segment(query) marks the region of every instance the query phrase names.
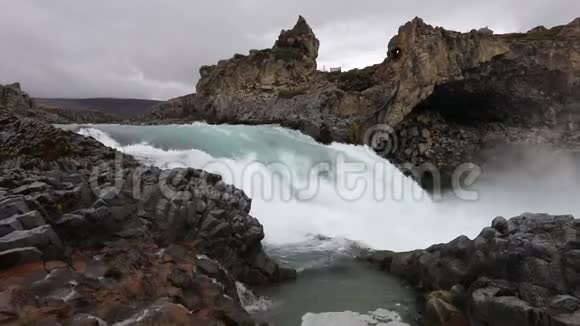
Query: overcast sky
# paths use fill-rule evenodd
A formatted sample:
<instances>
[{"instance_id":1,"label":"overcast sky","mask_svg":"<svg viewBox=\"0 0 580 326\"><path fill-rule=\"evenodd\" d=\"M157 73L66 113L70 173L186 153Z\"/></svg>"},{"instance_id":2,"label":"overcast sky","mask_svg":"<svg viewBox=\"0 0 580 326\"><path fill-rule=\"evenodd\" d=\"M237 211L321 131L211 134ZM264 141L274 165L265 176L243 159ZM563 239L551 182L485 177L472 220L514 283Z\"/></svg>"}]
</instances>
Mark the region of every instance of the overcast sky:
<instances>
[{"instance_id":1,"label":"overcast sky","mask_svg":"<svg viewBox=\"0 0 580 326\"><path fill-rule=\"evenodd\" d=\"M246 54L250 49L271 47L280 31L292 27L300 13L305 16L321 41L319 67L341 66L346 69L377 63L383 60L388 42L400 25L416 16L422 17L430 24L463 31L488 26L497 32L525 31L540 24L549 26L567 23L580 14L580 0L441 0L437 1L337 0L112 0L85 1L78 0L0 0L0 83L19 81L28 92L37 97L128 97L166 99L194 92L199 67L239 53Z\"/></svg>"}]
</instances>

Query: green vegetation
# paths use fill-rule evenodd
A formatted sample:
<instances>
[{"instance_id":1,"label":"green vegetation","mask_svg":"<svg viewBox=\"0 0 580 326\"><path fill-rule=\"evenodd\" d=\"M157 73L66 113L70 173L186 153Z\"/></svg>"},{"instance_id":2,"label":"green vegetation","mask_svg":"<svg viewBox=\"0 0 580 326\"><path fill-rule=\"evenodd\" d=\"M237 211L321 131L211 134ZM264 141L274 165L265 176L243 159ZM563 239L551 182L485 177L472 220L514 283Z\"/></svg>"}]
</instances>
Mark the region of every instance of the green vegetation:
<instances>
[{"instance_id":1,"label":"green vegetation","mask_svg":"<svg viewBox=\"0 0 580 326\"><path fill-rule=\"evenodd\" d=\"M340 73L326 73L328 80L332 82L337 83L339 88L345 91L356 91L361 92L375 85L372 76L371 69L354 69L349 71Z\"/></svg>"},{"instance_id":2,"label":"green vegetation","mask_svg":"<svg viewBox=\"0 0 580 326\"><path fill-rule=\"evenodd\" d=\"M552 39L557 38L557 36L562 30L564 26L558 26L553 28L544 30L535 31L527 34L526 39L533 40L537 40Z\"/></svg>"},{"instance_id":3,"label":"green vegetation","mask_svg":"<svg viewBox=\"0 0 580 326\"><path fill-rule=\"evenodd\" d=\"M542 29L534 31L527 33L516 33L506 34L502 36L509 39L518 39L534 41L549 40L558 40L558 35L562 30L565 26L557 26L550 29Z\"/></svg>"}]
</instances>

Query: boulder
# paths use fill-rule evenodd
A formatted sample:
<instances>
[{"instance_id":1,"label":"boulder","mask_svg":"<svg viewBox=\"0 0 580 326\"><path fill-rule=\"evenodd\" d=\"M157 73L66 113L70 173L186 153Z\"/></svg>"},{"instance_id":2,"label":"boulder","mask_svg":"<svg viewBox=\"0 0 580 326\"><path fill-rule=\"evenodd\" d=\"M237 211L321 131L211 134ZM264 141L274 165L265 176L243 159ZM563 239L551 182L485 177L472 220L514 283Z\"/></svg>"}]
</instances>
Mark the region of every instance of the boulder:
<instances>
[{"instance_id":1,"label":"boulder","mask_svg":"<svg viewBox=\"0 0 580 326\"><path fill-rule=\"evenodd\" d=\"M19 221L25 230L29 230L46 224L46 222L44 218L41 214L41 213L35 210L21 215L15 216L13 218Z\"/></svg>"},{"instance_id":2,"label":"boulder","mask_svg":"<svg viewBox=\"0 0 580 326\"><path fill-rule=\"evenodd\" d=\"M34 247L24 247L22 248L11 249L0 252L0 270L8 269L21 264L33 262L43 262L43 253Z\"/></svg>"},{"instance_id":3,"label":"boulder","mask_svg":"<svg viewBox=\"0 0 580 326\"><path fill-rule=\"evenodd\" d=\"M492 228L493 228L498 231L498 232L503 233L507 232L507 229L508 223L506 219L502 217L496 217L492 222Z\"/></svg>"},{"instance_id":4,"label":"boulder","mask_svg":"<svg viewBox=\"0 0 580 326\"><path fill-rule=\"evenodd\" d=\"M11 196L9 197L0 198L0 220L8 218L18 214L22 214L31 211L23 196Z\"/></svg>"},{"instance_id":5,"label":"boulder","mask_svg":"<svg viewBox=\"0 0 580 326\"><path fill-rule=\"evenodd\" d=\"M432 326L468 326L469 324L460 309L454 306L452 302L452 294L448 292L440 291L429 294L426 302L425 317L426 324Z\"/></svg>"},{"instance_id":6,"label":"boulder","mask_svg":"<svg viewBox=\"0 0 580 326\"><path fill-rule=\"evenodd\" d=\"M580 310L580 299L570 295L560 295L553 297L549 304L549 308L565 313L573 313Z\"/></svg>"},{"instance_id":7,"label":"boulder","mask_svg":"<svg viewBox=\"0 0 580 326\"><path fill-rule=\"evenodd\" d=\"M460 237L447 244L436 245L424 250L407 253L378 252L367 256L366 260L378 265L387 271L404 278L423 291L433 291L427 302L427 313L433 325L451 323L447 320L454 310L461 311L472 325L513 325L532 326L573 325L579 315L580 275L580 245L577 240L580 235L580 222L569 215L558 216L526 213L508 220L500 217L493 220L492 227L485 228L474 241L466 237ZM554 324L554 320L563 320L560 324Z\"/></svg>"},{"instance_id":8,"label":"boulder","mask_svg":"<svg viewBox=\"0 0 580 326\"><path fill-rule=\"evenodd\" d=\"M20 248L33 247L38 249L44 253L46 259L53 259L63 257L64 248L63 244L58 236L54 231L51 226L45 225L30 230L16 231L13 232L0 238L0 251L3 251Z\"/></svg>"},{"instance_id":9,"label":"boulder","mask_svg":"<svg viewBox=\"0 0 580 326\"><path fill-rule=\"evenodd\" d=\"M42 192L48 188L48 184L41 182L34 182L34 183L26 185L21 186L12 190L12 193L16 195L28 195L32 193Z\"/></svg>"},{"instance_id":10,"label":"boulder","mask_svg":"<svg viewBox=\"0 0 580 326\"><path fill-rule=\"evenodd\" d=\"M23 227L19 220L15 218L9 218L1 221L0 222L0 237L4 236L18 230L23 230Z\"/></svg>"}]
</instances>

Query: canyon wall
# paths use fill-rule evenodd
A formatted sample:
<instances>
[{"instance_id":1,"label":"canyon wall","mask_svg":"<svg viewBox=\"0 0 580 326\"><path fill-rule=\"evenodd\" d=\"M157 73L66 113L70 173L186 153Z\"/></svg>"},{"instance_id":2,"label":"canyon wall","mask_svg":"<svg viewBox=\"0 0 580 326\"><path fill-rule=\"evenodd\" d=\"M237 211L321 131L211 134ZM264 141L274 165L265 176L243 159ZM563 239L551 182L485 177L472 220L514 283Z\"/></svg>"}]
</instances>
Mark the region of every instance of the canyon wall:
<instances>
[{"instance_id":1,"label":"canyon wall","mask_svg":"<svg viewBox=\"0 0 580 326\"><path fill-rule=\"evenodd\" d=\"M301 16L293 29L283 32L271 49L249 51L249 55L236 55L215 65L202 67L195 94L188 95L160 104L145 120L151 123L184 122L203 120L213 123L254 124L275 123L300 130L326 144L332 141L372 145L381 154L429 189L437 182L430 173L423 173L426 163L432 164L441 174L441 185L449 186L454 170L463 163L484 164L495 157L492 149L506 145L546 145L572 151L578 147L577 129L580 118L580 18L568 24L551 28L538 27L526 33L497 35L487 29L461 33L430 26L418 18L402 26L386 47L387 57L381 64L340 73L321 72L316 69L319 41ZM376 135L377 130L384 135Z\"/></svg>"}]
</instances>

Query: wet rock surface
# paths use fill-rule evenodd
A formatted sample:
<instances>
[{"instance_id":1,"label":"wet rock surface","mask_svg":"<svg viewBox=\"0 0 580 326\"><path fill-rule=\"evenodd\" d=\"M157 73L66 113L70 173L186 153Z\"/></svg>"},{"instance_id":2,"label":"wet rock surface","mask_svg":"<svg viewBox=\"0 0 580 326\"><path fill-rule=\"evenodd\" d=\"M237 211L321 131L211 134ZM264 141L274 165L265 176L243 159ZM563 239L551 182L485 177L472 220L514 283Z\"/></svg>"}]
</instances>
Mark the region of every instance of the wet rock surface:
<instances>
[{"instance_id":1,"label":"wet rock surface","mask_svg":"<svg viewBox=\"0 0 580 326\"><path fill-rule=\"evenodd\" d=\"M31 262L0 272L0 293L2 307L1 322L6 324L57 325L255 325L248 314L240 305L234 280L230 274L217 263L220 273L209 275L197 265L197 257L191 242L162 248L154 244L137 241L118 240L107 244L101 249L80 250L71 255L70 266L55 262L46 263Z\"/></svg>"},{"instance_id":2,"label":"wet rock surface","mask_svg":"<svg viewBox=\"0 0 580 326\"><path fill-rule=\"evenodd\" d=\"M242 282L253 286L270 284L293 279L296 273L279 265L265 254L261 245L264 234L262 224L250 214L252 200L241 190L224 183L220 176L195 169L162 170L141 165L133 158L106 147L93 139L55 128L41 121L14 113L20 104L21 111L32 110L21 102L10 100L15 109L0 108L0 264L1 322L23 324L44 321L50 324L93 324L154 325L158 324L197 325L252 325L252 321L237 297L235 282Z\"/></svg>"},{"instance_id":3,"label":"wet rock surface","mask_svg":"<svg viewBox=\"0 0 580 326\"><path fill-rule=\"evenodd\" d=\"M94 139L81 136L71 131L66 131L55 128L48 124L36 119L22 117L17 115L3 114L5 111L0 110L0 167L7 168L21 168L29 170L56 171L51 173L56 174L62 171L71 172L77 174L83 170L88 171L96 164L112 164L116 158L126 166L138 166L137 161L131 157L124 155L104 146ZM73 183L78 180L66 180ZM63 178L74 178L62 175Z\"/></svg>"},{"instance_id":4,"label":"wet rock surface","mask_svg":"<svg viewBox=\"0 0 580 326\"><path fill-rule=\"evenodd\" d=\"M571 216L557 216L527 213L507 220L502 217L495 218L492 226L483 230L479 236L472 240L466 237L460 237L447 244L436 245L424 250L404 253L376 252L364 258L386 271L404 278L425 293L429 293L426 312L435 325L450 325L452 320L457 323L462 319L458 311L473 325L580 325L580 278L579 249L580 221Z\"/></svg>"},{"instance_id":5,"label":"wet rock surface","mask_svg":"<svg viewBox=\"0 0 580 326\"><path fill-rule=\"evenodd\" d=\"M259 286L296 277L295 272L279 266L262 251L263 227L250 213L251 201L242 191L224 184L219 176L194 169L161 170L143 166L133 158L103 146L95 140L55 128L41 121L44 116L17 84L0 88L0 323L25 324L45 320L54 324L193 324L224 325L252 323L235 293L236 280ZM484 162L487 148L499 145L554 145L572 151L577 148L580 20L550 29L536 29L524 34L496 35L485 30L459 34L430 26L418 18L405 25L390 43L388 58L380 65L345 73L316 72L318 41L302 17L293 29L282 32L274 47L203 67L197 93L164 103L151 115L143 118L163 123L197 120L248 124L277 123L299 129L322 141L362 142L369 128L378 123L390 124L397 136L396 150L382 153L396 164L412 163L409 174L424 163L433 163L447 179L458 164L468 161ZM378 252L366 258L385 270L408 280L427 294L426 319L435 325L580 325L580 240L578 234L580 223L572 217L526 214L509 220L498 218L474 240L464 237L428 249L406 253ZM431 184L416 176L427 189Z\"/></svg>"}]
</instances>

